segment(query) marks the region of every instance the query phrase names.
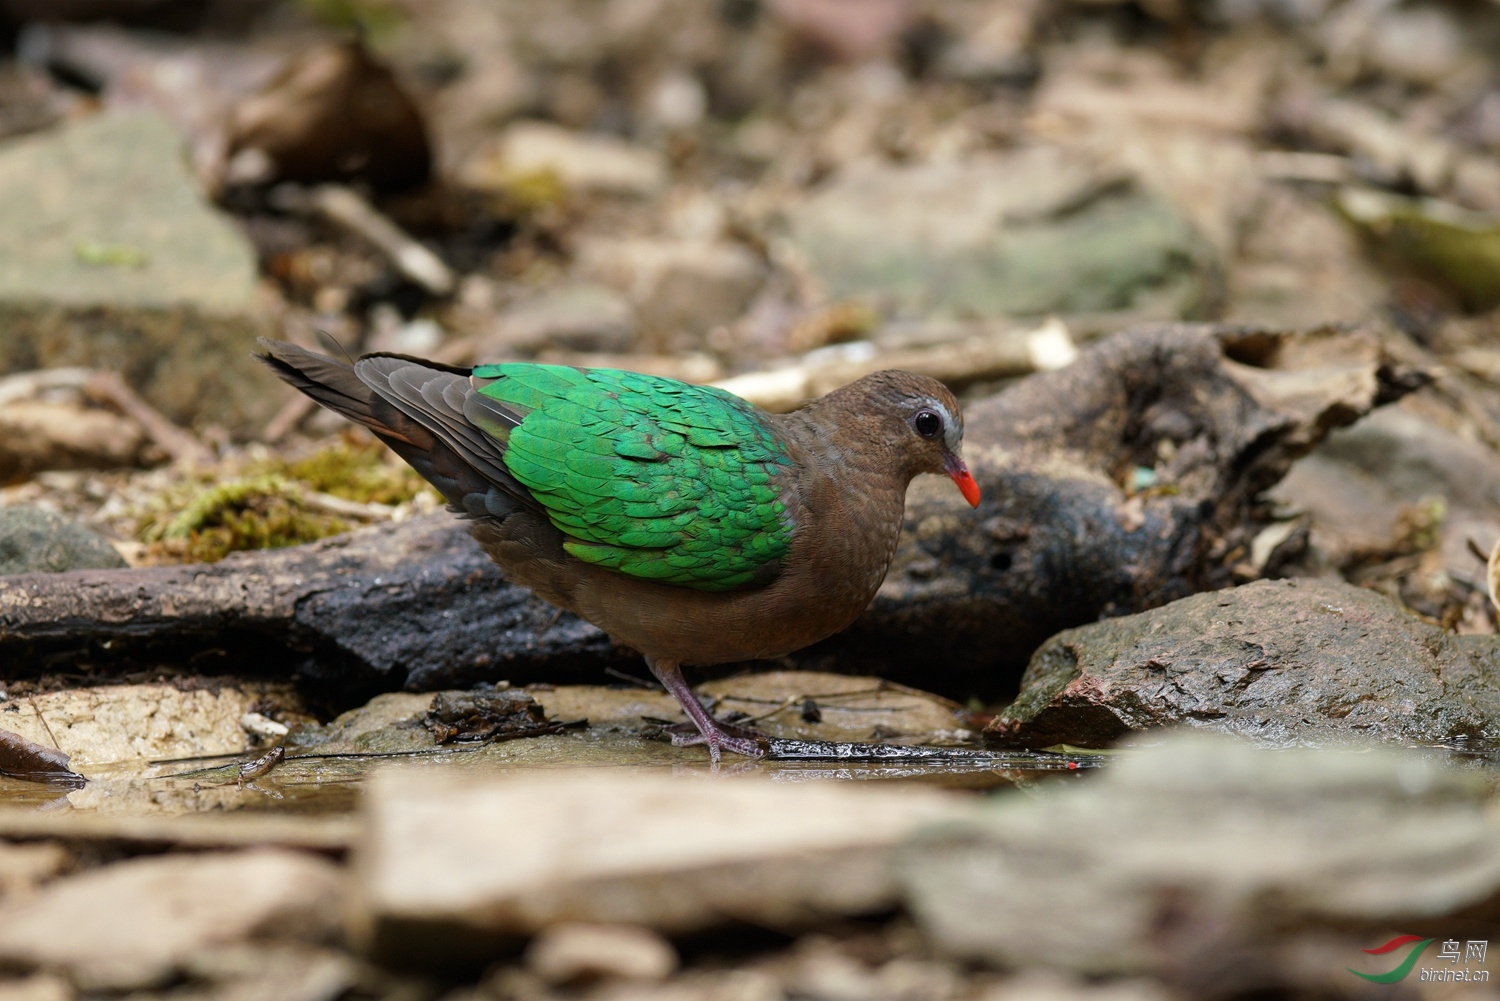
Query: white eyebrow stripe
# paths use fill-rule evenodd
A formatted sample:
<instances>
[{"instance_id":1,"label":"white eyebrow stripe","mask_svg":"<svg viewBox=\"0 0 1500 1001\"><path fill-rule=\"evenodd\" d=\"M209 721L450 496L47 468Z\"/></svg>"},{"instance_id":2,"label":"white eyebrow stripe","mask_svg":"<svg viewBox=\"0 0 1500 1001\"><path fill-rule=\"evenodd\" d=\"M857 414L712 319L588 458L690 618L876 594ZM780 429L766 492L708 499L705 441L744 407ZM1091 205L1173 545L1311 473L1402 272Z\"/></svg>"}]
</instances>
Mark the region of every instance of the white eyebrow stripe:
<instances>
[{"instance_id":1,"label":"white eyebrow stripe","mask_svg":"<svg viewBox=\"0 0 1500 1001\"><path fill-rule=\"evenodd\" d=\"M942 402L932 398L927 398L919 404L923 408L932 410L939 414L943 421L943 438L945 446L950 450L956 452L960 446L961 438L959 427L952 414Z\"/></svg>"}]
</instances>

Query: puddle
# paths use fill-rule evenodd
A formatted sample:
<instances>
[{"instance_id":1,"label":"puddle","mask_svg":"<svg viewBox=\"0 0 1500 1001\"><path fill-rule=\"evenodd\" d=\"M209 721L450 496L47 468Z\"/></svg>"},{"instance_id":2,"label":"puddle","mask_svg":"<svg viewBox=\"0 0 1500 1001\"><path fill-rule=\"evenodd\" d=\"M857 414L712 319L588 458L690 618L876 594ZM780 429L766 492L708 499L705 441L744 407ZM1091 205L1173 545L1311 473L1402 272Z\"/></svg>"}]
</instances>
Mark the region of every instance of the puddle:
<instances>
[{"instance_id":1,"label":"puddle","mask_svg":"<svg viewBox=\"0 0 1500 1001\"><path fill-rule=\"evenodd\" d=\"M434 693L388 693L321 726L294 727L283 743L280 760L265 759L241 725L253 691L180 692L160 686L114 686L39 697L9 718L73 756L72 766L89 780L78 790L0 777L0 806L42 812L161 817L230 812L336 816L354 810L363 780L375 769L398 762L507 775L543 769L614 768L721 777L760 775L777 782L905 782L976 791L1076 780L1109 763L1112 754L1061 747L1053 753L985 750L958 706L936 696L866 678L801 672L772 672L710 682L698 688L717 713L770 735L774 757L755 761L731 756L715 768L701 747L673 747L662 731L683 718L665 692L645 687L546 686L438 699L449 712L432 714ZM1463 741L1444 747L1412 749L1500 778L1500 741ZM475 707L517 707L513 730L497 729L505 720L475 716ZM479 743L452 739L477 722L499 742ZM507 739L550 727L554 732Z\"/></svg>"}]
</instances>

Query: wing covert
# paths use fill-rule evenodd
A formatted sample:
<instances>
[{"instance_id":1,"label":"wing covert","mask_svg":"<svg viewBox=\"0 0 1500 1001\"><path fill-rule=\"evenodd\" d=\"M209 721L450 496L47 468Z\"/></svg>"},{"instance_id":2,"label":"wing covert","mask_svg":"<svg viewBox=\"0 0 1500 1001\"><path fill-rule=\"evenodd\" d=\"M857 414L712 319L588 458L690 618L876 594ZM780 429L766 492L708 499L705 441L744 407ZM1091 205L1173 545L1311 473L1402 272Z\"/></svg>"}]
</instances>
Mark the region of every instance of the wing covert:
<instances>
[{"instance_id":1,"label":"wing covert","mask_svg":"<svg viewBox=\"0 0 1500 1001\"><path fill-rule=\"evenodd\" d=\"M516 363L480 366L470 379L478 393L525 417L505 431L504 462L510 474L523 484L567 539L564 546L574 557L636 577L707 590L726 590L755 583L788 551L792 529L781 495L781 475L789 471L792 461L763 414L744 401L717 389L623 371Z\"/></svg>"}]
</instances>

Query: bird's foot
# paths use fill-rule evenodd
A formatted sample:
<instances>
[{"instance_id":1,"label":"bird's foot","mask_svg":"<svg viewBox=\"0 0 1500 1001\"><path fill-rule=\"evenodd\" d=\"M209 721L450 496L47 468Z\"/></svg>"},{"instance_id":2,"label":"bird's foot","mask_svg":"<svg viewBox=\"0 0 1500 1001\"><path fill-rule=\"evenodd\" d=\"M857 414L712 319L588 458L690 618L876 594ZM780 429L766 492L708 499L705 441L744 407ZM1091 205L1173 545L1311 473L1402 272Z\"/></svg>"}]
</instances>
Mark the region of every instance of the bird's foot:
<instances>
[{"instance_id":1,"label":"bird's foot","mask_svg":"<svg viewBox=\"0 0 1500 1001\"><path fill-rule=\"evenodd\" d=\"M708 747L711 761L718 764L722 750L753 758L761 758L767 754L768 748L761 740L749 735L752 731L739 730L739 734L732 734L721 726L695 733L671 734L671 741L674 746L694 746L702 744Z\"/></svg>"},{"instance_id":2,"label":"bird's foot","mask_svg":"<svg viewBox=\"0 0 1500 1001\"><path fill-rule=\"evenodd\" d=\"M647 656L647 665L694 724L699 733L684 735L673 734L672 743L676 746L707 745L712 763L719 764L722 749L753 758L764 757L768 750L767 737L754 731L719 722L705 709L682 676L679 665L675 661L661 660Z\"/></svg>"}]
</instances>

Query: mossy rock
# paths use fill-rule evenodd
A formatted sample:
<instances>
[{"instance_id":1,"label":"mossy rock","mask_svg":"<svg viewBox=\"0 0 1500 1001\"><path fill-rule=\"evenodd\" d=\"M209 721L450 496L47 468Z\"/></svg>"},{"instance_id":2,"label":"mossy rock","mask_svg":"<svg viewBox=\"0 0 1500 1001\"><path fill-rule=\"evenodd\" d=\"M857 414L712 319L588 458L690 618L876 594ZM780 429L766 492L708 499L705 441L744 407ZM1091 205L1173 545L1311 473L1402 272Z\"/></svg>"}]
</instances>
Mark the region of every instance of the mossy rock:
<instances>
[{"instance_id":1,"label":"mossy rock","mask_svg":"<svg viewBox=\"0 0 1500 1001\"><path fill-rule=\"evenodd\" d=\"M159 116L103 114L0 145L0 318L0 372L78 365L115 370L173 421L194 426L217 424L247 435L263 425L285 397L273 378L252 359L256 335L267 332L268 320L259 301L256 253L232 222L207 204L187 163L185 143L173 126Z\"/></svg>"},{"instance_id":2,"label":"mossy rock","mask_svg":"<svg viewBox=\"0 0 1500 1001\"><path fill-rule=\"evenodd\" d=\"M15 506L0 508L0 575L34 572L59 572L78 569L103 569L124 567L128 564L104 537L79 523L39 508Z\"/></svg>"}]
</instances>

